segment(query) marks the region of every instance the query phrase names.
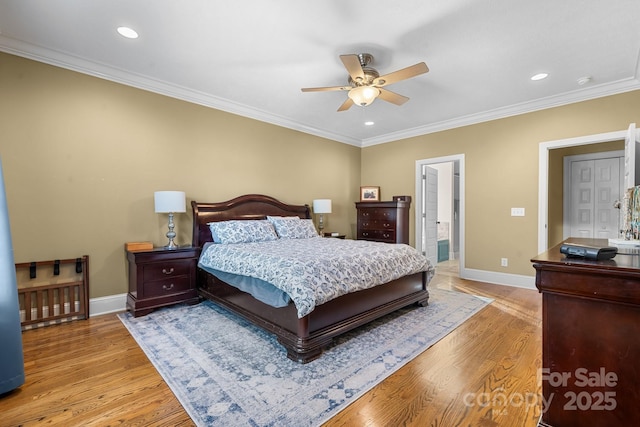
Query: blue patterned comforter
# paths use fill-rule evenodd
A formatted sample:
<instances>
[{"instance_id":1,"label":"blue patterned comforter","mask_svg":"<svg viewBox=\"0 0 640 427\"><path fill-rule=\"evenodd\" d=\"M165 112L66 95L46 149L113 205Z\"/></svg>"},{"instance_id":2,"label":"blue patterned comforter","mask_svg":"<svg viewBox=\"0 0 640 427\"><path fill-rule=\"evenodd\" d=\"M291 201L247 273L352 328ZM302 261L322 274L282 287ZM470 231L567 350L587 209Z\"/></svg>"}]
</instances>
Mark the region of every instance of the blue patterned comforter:
<instances>
[{"instance_id":1,"label":"blue patterned comforter","mask_svg":"<svg viewBox=\"0 0 640 427\"><path fill-rule=\"evenodd\" d=\"M303 317L313 311L316 306L348 293L373 287L407 275L423 271L428 271L427 282L431 279L434 269L427 259L414 248L404 244L393 244L356 240L314 237L306 239L280 239L272 241L234 244L213 244L203 251L199 263L204 266L218 270L257 278L268 282L289 294L297 309L298 317Z\"/></svg>"}]
</instances>

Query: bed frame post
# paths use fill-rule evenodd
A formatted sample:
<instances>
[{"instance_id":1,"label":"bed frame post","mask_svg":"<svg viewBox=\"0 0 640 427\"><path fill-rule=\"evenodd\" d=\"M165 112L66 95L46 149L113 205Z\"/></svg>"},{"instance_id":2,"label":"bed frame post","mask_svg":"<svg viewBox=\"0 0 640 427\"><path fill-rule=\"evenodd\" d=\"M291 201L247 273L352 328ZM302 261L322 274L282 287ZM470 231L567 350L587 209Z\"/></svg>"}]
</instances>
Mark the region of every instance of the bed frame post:
<instances>
[{"instance_id":1,"label":"bed frame post","mask_svg":"<svg viewBox=\"0 0 640 427\"><path fill-rule=\"evenodd\" d=\"M297 336L286 334L278 335L278 342L286 349L288 358L296 362L303 363L307 363L319 357L323 353L323 348L331 344L334 338L320 335L314 337L310 336L309 315L298 319L297 328Z\"/></svg>"}]
</instances>

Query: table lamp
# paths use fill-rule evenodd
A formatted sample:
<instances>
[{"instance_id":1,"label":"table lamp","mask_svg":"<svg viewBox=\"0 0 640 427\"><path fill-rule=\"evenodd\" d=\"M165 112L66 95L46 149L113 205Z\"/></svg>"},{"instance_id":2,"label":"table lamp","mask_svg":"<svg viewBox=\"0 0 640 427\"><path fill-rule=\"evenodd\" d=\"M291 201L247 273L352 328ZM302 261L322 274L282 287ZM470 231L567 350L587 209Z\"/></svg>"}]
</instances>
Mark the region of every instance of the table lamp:
<instances>
[{"instance_id":1,"label":"table lamp","mask_svg":"<svg viewBox=\"0 0 640 427\"><path fill-rule=\"evenodd\" d=\"M174 213L182 213L186 212L185 192L177 191L154 191L155 211L157 213L169 213L168 226L168 231L166 235L169 240L168 245L164 246L165 249L176 249L179 247L174 242L175 237L173 217Z\"/></svg>"},{"instance_id":2,"label":"table lamp","mask_svg":"<svg viewBox=\"0 0 640 427\"><path fill-rule=\"evenodd\" d=\"M324 214L331 213L332 211L332 203L330 199L317 199L313 201L313 209L314 213L319 215L318 226L320 236L324 237L323 228L324 230Z\"/></svg>"}]
</instances>

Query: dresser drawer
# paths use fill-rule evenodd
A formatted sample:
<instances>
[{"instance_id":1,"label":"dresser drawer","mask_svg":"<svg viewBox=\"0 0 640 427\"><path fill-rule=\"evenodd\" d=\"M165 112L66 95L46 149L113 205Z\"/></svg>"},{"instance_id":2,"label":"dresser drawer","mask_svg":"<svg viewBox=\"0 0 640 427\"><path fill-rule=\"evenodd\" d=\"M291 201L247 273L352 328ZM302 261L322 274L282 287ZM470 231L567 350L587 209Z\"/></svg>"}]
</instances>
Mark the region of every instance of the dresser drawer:
<instances>
[{"instance_id":1,"label":"dresser drawer","mask_svg":"<svg viewBox=\"0 0 640 427\"><path fill-rule=\"evenodd\" d=\"M389 242L393 243L396 239L396 232L393 230L359 230L357 239L366 240L385 242Z\"/></svg>"},{"instance_id":2,"label":"dresser drawer","mask_svg":"<svg viewBox=\"0 0 640 427\"><path fill-rule=\"evenodd\" d=\"M359 221L359 228L362 230L394 230L395 226L395 222L388 220L382 220L374 219L372 220L367 219Z\"/></svg>"},{"instance_id":3,"label":"dresser drawer","mask_svg":"<svg viewBox=\"0 0 640 427\"><path fill-rule=\"evenodd\" d=\"M396 218L396 209L380 208L368 208L366 209L360 209L358 212L358 219L363 221L372 220L391 221L395 222Z\"/></svg>"},{"instance_id":4,"label":"dresser drawer","mask_svg":"<svg viewBox=\"0 0 640 427\"><path fill-rule=\"evenodd\" d=\"M144 282L143 285L144 298L168 295L188 291L191 287L190 277L188 276L178 276L163 280Z\"/></svg>"},{"instance_id":5,"label":"dresser drawer","mask_svg":"<svg viewBox=\"0 0 640 427\"><path fill-rule=\"evenodd\" d=\"M191 260L186 259L184 260L171 260L164 262L150 263L143 266L143 282L161 280L182 275L189 275L191 270Z\"/></svg>"}]
</instances>

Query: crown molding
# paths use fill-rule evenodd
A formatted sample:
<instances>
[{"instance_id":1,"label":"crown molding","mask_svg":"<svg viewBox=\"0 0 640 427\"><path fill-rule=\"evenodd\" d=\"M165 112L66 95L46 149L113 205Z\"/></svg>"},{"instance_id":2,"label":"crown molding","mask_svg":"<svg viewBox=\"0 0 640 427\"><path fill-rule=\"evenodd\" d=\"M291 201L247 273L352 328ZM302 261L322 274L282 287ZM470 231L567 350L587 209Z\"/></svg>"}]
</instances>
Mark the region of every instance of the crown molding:
<instances>
[{"instance_id":1,"label":"crown molding","mask_svg":"<svg viewBox=\"0 0 640 427\"><path fill-rule=\"evenodd\" d=\"M506 107L456 118L410 129L385 134L363 140L308 126L271 113L215 96L126 71L106 64L89 61L71 54L54 51L35 45L26 43L0 35L0 51L121 84L245 117L327 139L362 148L489 121L622 93L640 89L640 81L636 77L622 80L608 84L604 84ZM640 54L636 66L636 76L640 73Z\"/></svg>"},{"instance_id":2,"label":"crown molding","mask_svg":"<svg viewBox=\"0 0 640 427\"><path fill-rule=\"evenodd\" d=\"M529 102L526 102L484 112L461 117L401 131L387 134L363 140L361 146L366 147L419 136L499 119L533 112L575 103L632 91L640 89L640 82L636 77L601 85L544 98Z\"/></svg>"},{"instance_id":3,"label":"crown molding","mask_svg":"<svg viewBox=\"0 0 640 427\"><path fill-rule=\"evenodd\" d=\"M73 55L50 50L36 45L28 44L0 35L0 51L95 77L177 99L272 124L339 142L360 147L362 142L358 139L307 126L280 116L248 106L187 88L137 74L98 62L89 61Z\"/></svg>"}]
</instances>

